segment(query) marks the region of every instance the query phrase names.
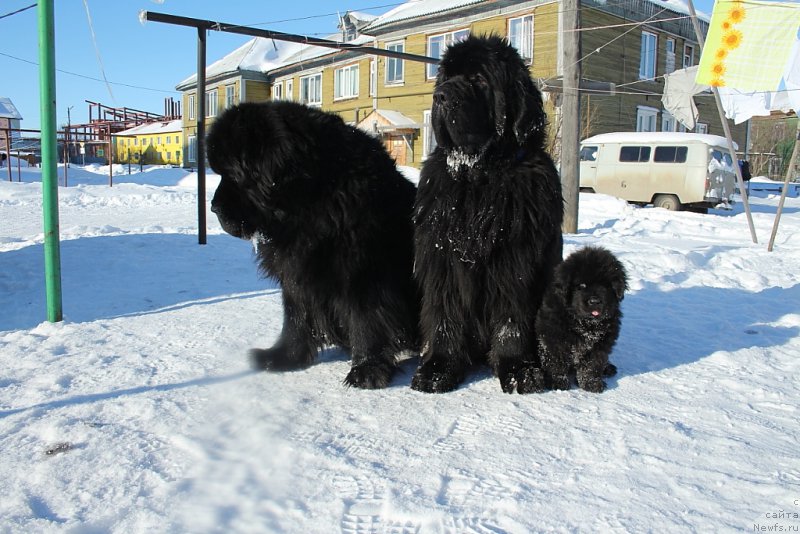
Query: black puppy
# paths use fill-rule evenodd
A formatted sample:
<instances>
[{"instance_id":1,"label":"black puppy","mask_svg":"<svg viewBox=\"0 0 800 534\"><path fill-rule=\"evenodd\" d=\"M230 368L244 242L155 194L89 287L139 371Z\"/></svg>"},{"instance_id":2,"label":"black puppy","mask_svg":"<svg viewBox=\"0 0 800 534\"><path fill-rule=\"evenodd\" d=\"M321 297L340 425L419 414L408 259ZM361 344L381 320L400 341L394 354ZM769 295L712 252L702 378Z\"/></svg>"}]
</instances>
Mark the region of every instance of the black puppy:
<instances>
[{"instance_id":1,"label":"black puppy","mask_svg":"<svg viewBox=\"0 0 800 534\"><path fill-rule=\"evenodd\" d=\"M243 104L229 109L214 123L208 137L208 163L222 178L211 205L225 231L238 238L259 240L257 252L262 271L281 282L284 311L283 329L273 348L252 351L253 364L259 369L290 370L309 366L323 346L338 345L352 354L352 367L344 383L361 388L379 388L387 386L396 368L396 354L418 347L418 295L412 276L413 252L413 229L411 218L416 188L401 175L380 141L344 123L339 116L287 101L258 104Z\"/></svg>"},{"instance_id":2,"label":"black puppy","mask_svg":"<svg viewBox=\"0 0 800 534\"><path fill-rule=\"evenodd\" d=\"M620 304L627 286L627 277L624 267L612 253L600 247L586 247L572 254L556 268L552 282L545 295L543 303L537 315L536 325L542 364L549 386L554 389L570 389L570 372L575 371L579 387L585 390L598 393L605 390L604 376L613 376L617 370L609 361L609 355L619 335L622 315Z\"/></svg>"}]
</instances>

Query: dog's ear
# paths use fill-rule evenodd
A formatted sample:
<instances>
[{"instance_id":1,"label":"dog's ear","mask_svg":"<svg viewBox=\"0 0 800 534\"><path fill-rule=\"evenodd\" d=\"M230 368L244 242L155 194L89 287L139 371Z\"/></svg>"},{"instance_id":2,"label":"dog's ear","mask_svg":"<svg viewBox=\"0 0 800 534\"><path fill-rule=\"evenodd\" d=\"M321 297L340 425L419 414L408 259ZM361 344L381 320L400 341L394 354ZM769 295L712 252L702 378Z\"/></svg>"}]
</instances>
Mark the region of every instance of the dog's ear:
<instances>
[{"instance_id":1,"label":"dog's ear","mask_svg":"<svg viewBox=\"0 0 800 534\"><path fill-rule=\"evenodd\" d=\"M613 281L612 286L616 296L619 301L623 300L625 292L628 288L627 277L625 270L621 263L617 262L614 268L614 272L612 276Z\"/></svg>"},{"instance_id":2,"label":"dog's ear","mask_svg":"<svg viewBox=\"0 0 800 534\"><path fill-rule=\"evenodd\" d=\"M518 143L522 144L528 137L536 133L543 135L546 123L546 115L543 108L541 94L526 72L520 75L517 85L509 84L514 95L508 95L514 102L513 118L513 132Z\"/></svg>"},{"instance_id":3,"label":"dog's ear","mask_svg":"<svg viewBox=\"0 0 800 534\"><path fill-rule=\"evenodd\" d=\"M498 138L503 137L508 119L507 115L506 96L502 91L493 91L494 103L494 117L495 127Z\"/></svg>"}]
</instances>

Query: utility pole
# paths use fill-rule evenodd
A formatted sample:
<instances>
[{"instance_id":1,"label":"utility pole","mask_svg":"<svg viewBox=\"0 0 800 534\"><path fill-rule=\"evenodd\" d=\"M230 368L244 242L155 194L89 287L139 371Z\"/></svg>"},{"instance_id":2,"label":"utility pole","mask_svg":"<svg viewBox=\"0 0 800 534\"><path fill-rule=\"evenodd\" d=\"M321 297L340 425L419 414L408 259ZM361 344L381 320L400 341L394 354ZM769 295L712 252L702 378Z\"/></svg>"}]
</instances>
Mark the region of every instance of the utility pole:
<instances>
[{"instance_id":1,"label":"utility pole","mask_svg":"<svg viewBox=\"0 0 800 534\"><path fill-rule=\"evenodd\" d=\"M63 320L58 205L56 103L55 55L54 0L38 0L38 32L41 124L42 180L44 231L45 272L47 319L51 322L59 322Z\"/></svg>"},{"instance_id":2,"label":"utility pole","mask_svg":"<svg viewBox=\"0 0 800 534\"><path fill-rule=\"evenodd\" d=\"M579 0L562 0L563 55L562 114L560 165L562 188L565 208L562 232L577 234L578 221L579 179L579 151L581 122L580 115L580 82L581 76L580 53L580 37L579 33L580 21Z\"/></svg>"}]
</instances>

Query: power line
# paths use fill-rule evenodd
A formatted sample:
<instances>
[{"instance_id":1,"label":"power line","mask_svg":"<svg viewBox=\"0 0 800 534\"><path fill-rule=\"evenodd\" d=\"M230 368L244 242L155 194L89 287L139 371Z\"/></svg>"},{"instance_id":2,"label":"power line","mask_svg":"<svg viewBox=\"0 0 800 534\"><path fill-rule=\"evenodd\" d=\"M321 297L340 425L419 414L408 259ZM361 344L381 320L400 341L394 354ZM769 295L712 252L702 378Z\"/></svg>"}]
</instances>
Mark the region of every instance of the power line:
<instances>
[{"instance_id":1,"label":"power line","mask_svg":"<svg viewBox=\"0 0 800 534\"><path fill-rule=\"evenodd\" d=\"M37 5L38 4L33 4L28 6L9 13L0 16L0 20L17 14L36 7Z\"/></svg>"},{"instance_id":2,"label":"power line","mask_svg":"<svg viewBox=\"0 0 800 534\"><path fill-rule=\"evenodd\" d=\"M157 89L118 82L107 81L108 84L131 88L163 93L179 93L178 91L172 90ZM70 75L97 82L106 83L106 80L101 79L82 74L64 70L62 69L56 69L57 72ZM33 61L22 58L1 52L0 51L0 56L2 56L32 65L39 66L38 62Z\"/></svg>"}]
</instances>

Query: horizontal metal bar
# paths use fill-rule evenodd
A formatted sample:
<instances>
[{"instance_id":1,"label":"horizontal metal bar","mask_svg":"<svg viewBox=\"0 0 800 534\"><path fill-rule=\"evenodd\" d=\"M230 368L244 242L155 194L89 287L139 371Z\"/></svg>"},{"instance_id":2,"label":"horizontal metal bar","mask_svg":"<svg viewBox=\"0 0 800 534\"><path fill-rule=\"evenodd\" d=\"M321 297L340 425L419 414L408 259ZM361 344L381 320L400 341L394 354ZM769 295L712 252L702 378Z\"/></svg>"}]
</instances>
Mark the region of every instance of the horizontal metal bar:
<instances>
[{"instance_id":1,"label":"horizontal metal bar","mask_svg":"<svg viewBox=\"0 0 800 534\"><path fill-rule=\"evenodd\" d=\"M140 17L144 20L224 32L298 43L347 51L355 51L369 54L425 63L438 64L439 59L413 54L388 50L367 46L340 42L324 39L255 28L239 25L149 11L142 11Z\"/></svg>"}]
</instances>

